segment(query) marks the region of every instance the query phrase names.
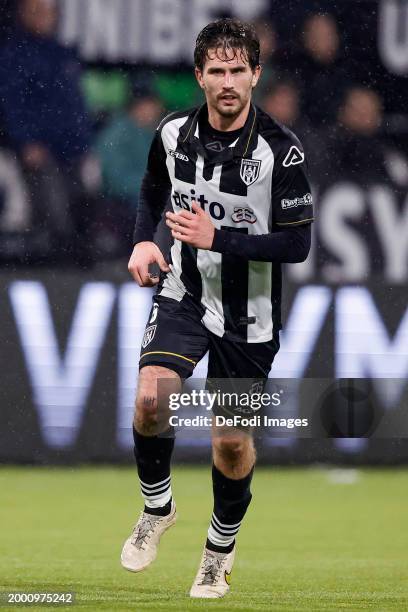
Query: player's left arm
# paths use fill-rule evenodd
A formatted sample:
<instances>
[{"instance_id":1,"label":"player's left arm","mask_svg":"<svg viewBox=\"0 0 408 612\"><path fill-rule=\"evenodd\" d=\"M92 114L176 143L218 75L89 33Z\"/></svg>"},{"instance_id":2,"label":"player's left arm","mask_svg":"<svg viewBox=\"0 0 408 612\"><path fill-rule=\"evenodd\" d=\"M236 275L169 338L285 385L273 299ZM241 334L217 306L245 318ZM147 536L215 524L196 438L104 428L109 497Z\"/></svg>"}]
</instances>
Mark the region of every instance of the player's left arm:
<instances>
[{"instance_id":1,"label":"player's left arm","mask_svg":"<svg viewBox=\"0 0 408 612\"><path fill-rule=\"evenodd\" d=\"M220 230L215 231L214 241L211 250L236 256L255 261L266 261L282 263L299 263L306 259L310 250L311 240L311 224L314 219L313 213L311 189L307 174L307 166L303 149L299 141L291 132L282 134L281 140L274 147L274 162L272 178L271 205L271 213L273 230L270 234L254 235L246 235Z\"/></svg>"},{"instance_id":2,"label":"player's left arm","mask_svg":"<svg viewBox=\"0 0 408 612\"><path fill-rule=\"evenodd\" d=\"M311 244L311 224L309 222L300 225L286 228L280 228L274 233L258 235L249 235L221 230L215 230L214 240L210 250L235 256L246 260L285 263L299 263L305 261L309 253Z\"/></svg>"}]
</instances>

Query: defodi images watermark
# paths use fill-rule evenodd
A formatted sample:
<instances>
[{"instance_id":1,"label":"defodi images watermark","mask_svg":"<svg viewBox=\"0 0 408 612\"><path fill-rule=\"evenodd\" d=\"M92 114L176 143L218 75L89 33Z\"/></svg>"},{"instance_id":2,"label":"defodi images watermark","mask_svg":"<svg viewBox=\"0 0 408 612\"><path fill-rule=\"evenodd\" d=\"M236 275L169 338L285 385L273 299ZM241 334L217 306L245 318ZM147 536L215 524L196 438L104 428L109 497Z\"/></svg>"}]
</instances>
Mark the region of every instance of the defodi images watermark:
<instances>
[{"instance_id":1,"label":"defodi images watermark","mask_svg":"<svg viewBox=\"0 0 408 612\"><path fill-rule=\"evenodd\" d=\"M159 417L180 436L201 432L204 436L210 428L219 427L250 428L255 435L276 437L291 436L304 438L357 437L395 438L408 437L408 383L400 379L317 379L270 379L266 380L242 379L188 379L182 386L174 379L161 380L158 384L158 407Z\"/></svg>"}]
</instances>

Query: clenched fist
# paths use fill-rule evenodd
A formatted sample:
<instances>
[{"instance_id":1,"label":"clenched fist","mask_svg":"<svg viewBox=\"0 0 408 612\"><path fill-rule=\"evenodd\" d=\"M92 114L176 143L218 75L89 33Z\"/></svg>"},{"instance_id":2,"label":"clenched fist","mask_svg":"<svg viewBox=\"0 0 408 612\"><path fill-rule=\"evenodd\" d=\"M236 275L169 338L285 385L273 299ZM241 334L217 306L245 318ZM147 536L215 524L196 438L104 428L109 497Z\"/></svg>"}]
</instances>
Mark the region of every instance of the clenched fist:
<instances>
[{"instance_id":1,"label":"clenched fist","mask_svg":"<svg viewBox=\"0 0 408 612\"><path fill-rule=\"evenodd\" d=\"M151 287L159 283L159 277L154 277L149 275L148 268L149 264L157 263L163 272L168 272L170 269L157 245L152 242L146 241L137 244L134 248L128 264L128 269L131 274L140 287Z\"/></svg>"}]
</instances>

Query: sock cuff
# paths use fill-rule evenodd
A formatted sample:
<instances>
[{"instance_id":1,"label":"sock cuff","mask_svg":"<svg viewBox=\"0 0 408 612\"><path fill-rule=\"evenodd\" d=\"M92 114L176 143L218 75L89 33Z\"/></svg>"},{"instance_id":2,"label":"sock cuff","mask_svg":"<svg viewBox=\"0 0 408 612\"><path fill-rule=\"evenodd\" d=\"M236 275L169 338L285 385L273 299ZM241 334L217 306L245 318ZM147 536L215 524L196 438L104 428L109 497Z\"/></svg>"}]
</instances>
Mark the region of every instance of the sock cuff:
<instances>
[{"instance_id":1,"label":"sock cuff","mask_svg":"<svg viewBox=\"0 0 408 612\"><path fill-rule=\"evenodd\" d=\"M217 545L208 537L207 536L206 547L206 548L212 551L217 552L224 553L228 554L228 553L232 552L233 549L235 545L235 539L229 544Z\"/></svg>"},{"instance_id":2,"label":"sock cuff","mask_svg":"<svg viewBox=\"0 0 408 612\"><path fill-rule=\"evenodd\" d=\"M145 436L136 430L134 424L132 426L133 439L136 446L137 443L143 443L144 441L155 440L170 440L174 445L175 434L174 427L170 427L165 431L157 435L149 436Z\"/></svg>"}]
</instances>

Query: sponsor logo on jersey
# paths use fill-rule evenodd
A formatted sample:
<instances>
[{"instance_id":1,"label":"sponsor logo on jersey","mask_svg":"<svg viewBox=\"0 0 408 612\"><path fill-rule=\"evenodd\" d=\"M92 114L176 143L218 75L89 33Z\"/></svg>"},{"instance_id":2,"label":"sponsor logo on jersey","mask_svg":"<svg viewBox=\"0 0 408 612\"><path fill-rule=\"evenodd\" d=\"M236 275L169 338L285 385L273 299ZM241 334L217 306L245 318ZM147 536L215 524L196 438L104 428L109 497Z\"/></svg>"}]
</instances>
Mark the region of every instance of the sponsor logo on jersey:
<instances>
[{"instance_id":1,"label":"sponsor logo on jersey","mask_svg":"<svg viewBox=\"0 0 408 612\"><path fill-rule=\"evenodd\" d=\"M311 193L306 193L303 197L292 199L282 199L281 201L282 209L286 209L305 205L312 205L312 197Z\"/></svg>"},{"instance_id":2,"label":"sponsor logo on jersey","mask_svg":"<svg viewBox=\"0 0 408 612\"><path fill-rule=\"evenodd\" d=\"M183 209L192 212L192 203L195 201L206 212L208 212L211 217L217 220L222 220L225 216L225 210L223 205L219 202L207 200L204 194L197 195L194 189L190 190L190 195L176 191L173 192L172 197L175 207Z\"/></svg>"},{"instance_id":3,"label":"sponsor logo on jersey","mask_svg":"<svg viewBox=\"0 0 408 612\"><path fill-rule=\"evenodd\" d=\"M240 175L243 182L248 186L252 184L258 179L262 162L260 160L248 159L244 158L241 160Z\"/></svg>"},{"instance_id":4,"label":"sponsor logo on jersey","mask_svg":"<svg viewBox=\"0 0 408 612\"><path fill-rule=\"evenodd\" d=\"M234 211L231 218L234 223L246 222L251 224L255 223L257 219L252 209L248 207L238 206L234 206Z\"/></svg>"},{"instance_id":5,"label":"sponsor logo on jersey","mask_svg":"<svg viewBox=\"0 0 408 612\"><path fill-rule=\"evenodd\" d=\"M171 149L168 150L169 155L175 158L179 159L183 161L188 162L189 160L188 156L185 155L181 153Z\"/></svg>"},{"instance_id":6,"label":"sponsor logo on jersey","mask_svg":"<svg viewBox=\"0 0 408 612\"><path fill-rule=\"evenodd\" d=\"M205 148L207 148L209 150L216 152L220 152L224 150L224 148L221 142L219 141L216 141L205 144Z\"/></svg>"},{"instance_id":7,"label":"sponsor logo on jersey","mask_svg":"<svg viewBox=\"0 0 408 612\"><path fill-rule=\"evenodd\" d=\"M142 342L142 347L144 348L153 340L157 326L158 325L152 325L148 327L147 327L144 334Z\"/></svg>"},{"instance_id":8,"label":"sponsor logo on jersey","mask_svg":"<svg viewBox=\"0 0 408 612\"><path fill-rule=\"evenodd\" d=\"M296 165L304 162L304 152L300 151L298 147L294 146L292 146L289 150L283 162L283 167L288 167L292 165Z\"/></svg>"}]
</instances>

